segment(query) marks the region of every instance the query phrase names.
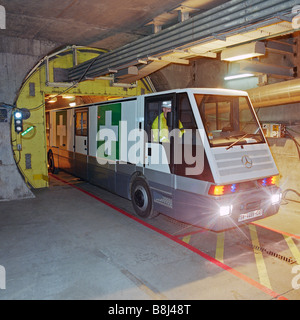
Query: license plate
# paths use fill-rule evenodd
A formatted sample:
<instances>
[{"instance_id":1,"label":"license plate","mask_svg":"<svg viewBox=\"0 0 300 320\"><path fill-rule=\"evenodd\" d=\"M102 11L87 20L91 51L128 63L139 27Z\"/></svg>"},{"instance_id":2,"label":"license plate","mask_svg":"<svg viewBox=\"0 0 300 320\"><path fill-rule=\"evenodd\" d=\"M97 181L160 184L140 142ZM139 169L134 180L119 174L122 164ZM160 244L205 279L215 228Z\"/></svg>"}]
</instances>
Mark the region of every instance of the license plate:
<instances>
[{"instance_id":1,"label":"license plate","mask_svg":"<svg viewBox=\"0 0 300 320\"><path fill-rule=\"evenodd\" d=\"M263 210L261 209L257 210L256 210L243 214L240 215L238 221L239 222L245 221L256 217L264 215L263 214Z\"/></svg>"}]
</instances>

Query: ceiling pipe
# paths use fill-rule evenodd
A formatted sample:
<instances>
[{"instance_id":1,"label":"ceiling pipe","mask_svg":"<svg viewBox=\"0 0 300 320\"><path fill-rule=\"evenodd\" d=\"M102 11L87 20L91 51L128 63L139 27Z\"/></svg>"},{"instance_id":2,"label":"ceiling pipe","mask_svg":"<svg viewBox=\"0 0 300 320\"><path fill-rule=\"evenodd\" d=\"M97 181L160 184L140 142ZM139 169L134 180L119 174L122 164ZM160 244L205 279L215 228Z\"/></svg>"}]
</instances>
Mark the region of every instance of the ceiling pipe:
<instances>
[{"instance_id":1,"label":"ceiling pipe","mask_svg":"<svg viewBox=\"0 0 300 320\"><path fill-rule=\"evenodd\" d=\"M251 100L254 108L269 107L294 103L300 103L300 77L299 79L291 80L255 88L247 90Z\"/></svg>"},{"instance_id":2,"label":"ceiling pipe","mask_svg":"<svg viewBox=\"0 0 300 320\"><path fill-rule=\"evenodd\" d=\"M105 75L108 67L112 68L116 68L120 65L131 63L138 58L141 59L163 53L171 52L175 49L184 49L197 44L205 42L205 39L210 39L214 35L224 34L226 32L240 32L242 27L244 32L246 28L257 29L257 24L269 25L282 20L277 17L286 13L292 14L292 8L296 5L296 0L268 0L264 1L258 0L245 1L237 0L231 0L222 5L199 14L185 21L163 30L157 33L137 40L122 47L102 55L101 58L95 60L92 65L86 73L86 77L96 77ZM78 80L92 61L87 61L69 70L69 80L73 81Z\"/></svg>"}]
</instances>

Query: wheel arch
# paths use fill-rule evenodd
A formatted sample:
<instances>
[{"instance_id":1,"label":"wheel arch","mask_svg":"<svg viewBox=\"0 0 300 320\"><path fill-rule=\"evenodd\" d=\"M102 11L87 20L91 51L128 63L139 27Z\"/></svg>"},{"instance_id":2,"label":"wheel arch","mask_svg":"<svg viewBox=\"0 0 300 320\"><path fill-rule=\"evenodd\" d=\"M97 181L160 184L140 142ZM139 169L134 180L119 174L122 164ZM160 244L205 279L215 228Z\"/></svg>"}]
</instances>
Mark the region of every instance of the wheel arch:
<instances>
[{"instance_id":1,"label":"wheel arch","mask_svg":"<svg viewBox=\"0 0 300 320\"><path fill-rule=\"evenodd\" d=\"M134 181L137 177L143 178L146 182L148 185L150 190L150 188L149 183L147 179L143 173L144 172L139 171L135 171L131 176L128 189L128 196L129 200L133 200L131 198L131 193L132 185Z\"/></svg>"}]
</instances>

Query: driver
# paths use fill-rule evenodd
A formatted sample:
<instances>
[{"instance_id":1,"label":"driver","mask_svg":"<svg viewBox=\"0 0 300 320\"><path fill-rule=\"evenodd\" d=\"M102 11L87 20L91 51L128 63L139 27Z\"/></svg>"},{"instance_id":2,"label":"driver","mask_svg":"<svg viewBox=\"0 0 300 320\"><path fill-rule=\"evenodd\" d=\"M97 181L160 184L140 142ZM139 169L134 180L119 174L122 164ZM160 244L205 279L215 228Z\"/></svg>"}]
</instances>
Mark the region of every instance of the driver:
<instances>
[{"instance_id":1,"label":"driver","mask_svg":"<svg viewBox=\"0 0 300 320\"><path fill-rule=\"evenodd\" d=\"M158 136L159 138L159 142L170 142L169 137L169 131L173 128L169 128L167 124L167 114L172 111L171 110L172 105L171 101L163 101L162 104L162 113L158 116L157 116L152 125L153 139L154 142L158 142ZM180 131L179 136L181 138L184 133L184 131L183 126L180 120L179 121L179 127ZM158 133L159 130L159 135Z\"/></svg>"}]
</instances>

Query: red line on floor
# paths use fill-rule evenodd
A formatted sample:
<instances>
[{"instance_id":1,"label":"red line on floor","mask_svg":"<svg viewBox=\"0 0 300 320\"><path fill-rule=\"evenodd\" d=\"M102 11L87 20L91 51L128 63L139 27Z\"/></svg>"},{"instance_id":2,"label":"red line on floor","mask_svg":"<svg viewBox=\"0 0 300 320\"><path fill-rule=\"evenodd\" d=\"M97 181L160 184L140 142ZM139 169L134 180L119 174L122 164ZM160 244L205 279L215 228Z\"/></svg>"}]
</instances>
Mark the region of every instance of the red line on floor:
<instances>
[{"instance_id":1,"label":"red line on floor","mask_svg":"<svg viewBox=\"0 0 300 320\"><path fill-rule=\"evenodd\" d=\"M200 230L192 231L184 234L174 235L175 236L178 238L181 238L187 236L194 235L200 233L204 233L208 231L209 230L203 229Z\"/></svg>"},{"instance_id":2,"label":"red line on floor","mask_svg":"<svg viewBox=\"0 0 300 320\"><path fill-rule=\"evenodd\" d=\"M160 234L181 245L198 255L237 277L260 290L265 293L276 299L281 300L288 300L287 298L262 285L256 281L223 263L219 261L198 249L194 247L172 235L162 230L157 228L142 220L111 204L95 195L76 186L54 175L49 174L54 178L82 192L113 209L121 213L131 219Z\"/></svg>"},{"instance_id":3,"label":"red line on floor","mask_svg":"<svg viewBox=\"0 0 300 320\"><path fill-rule=\"evenodd\" d=\"M300 236L288 233L288 232L283 231L279 230L269 227L264 226L259 224L259 223L252 222L251 224L253 224L257 226L271 231L284 235L295 238L296 239L300 239Z\"/></svg>"}]
</instances>

